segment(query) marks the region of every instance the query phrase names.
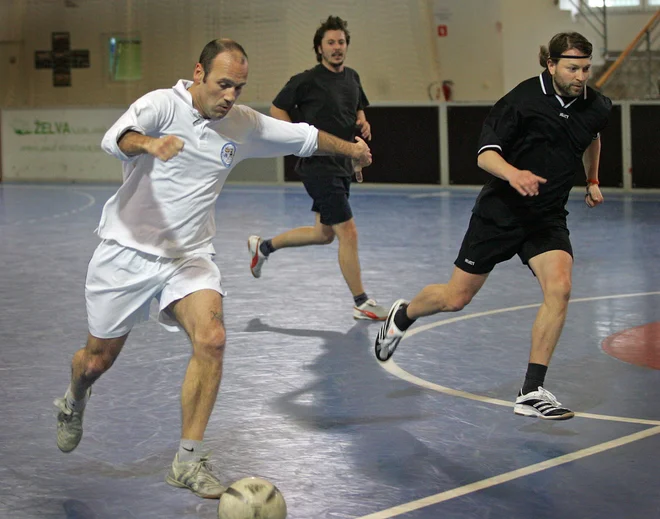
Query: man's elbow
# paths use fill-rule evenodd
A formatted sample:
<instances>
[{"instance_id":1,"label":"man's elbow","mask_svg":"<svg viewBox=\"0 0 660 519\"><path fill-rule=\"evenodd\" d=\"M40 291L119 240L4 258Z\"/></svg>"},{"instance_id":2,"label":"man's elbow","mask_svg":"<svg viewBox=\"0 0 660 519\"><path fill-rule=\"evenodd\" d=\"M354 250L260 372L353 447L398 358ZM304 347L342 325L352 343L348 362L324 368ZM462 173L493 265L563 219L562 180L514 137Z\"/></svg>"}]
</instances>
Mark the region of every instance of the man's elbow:
<instances>
[{"instance_id":1,"label":"man's elbow","mask_svg":"<svg viewBox=\"0 0 660 519\"><path fill-rule=\"evenodd\" d=\"M287 122L292 122L292 120L288 112L282 109L278 108L273 105L271 105L270 111L271 117L275 118L276 119Z\"/></svg>"},{"instance_id":2,"label":"man's elbow","mask_svg":"<svg viewBox=\"0 0 660 519\"><path fill-rule=\"evenodd\" d=\"M271 105L270 109L270 113L271 117L281 120L287 120L283 117L286 115L286 112L278 108L273 105Z\"/></svg>"},{"instance_id":3,"label":"man's elbow","mask_svg":"<svg viewBox=\"0 0 660 519\"><path fill-rule=\"evenodd\" d=\"M496 159L500 157L500 153L494 149L485 149L478 154L477 159L477 164L480 168L488 171L490 167Z\"/></svg>"},{"instance_id":4,"label":"man's elbow","mask_svg":"<svg viewBox=\"0 0 660 519\"><path fill-rule=\"evenodd\" d=\"M482 152L484 153L480 153L477 157L477 164L479 168L484 169L485 162L484 158L484 154L488 152Z\"/></svg>"},{"instance_id":5,"label":"man's elbow","mask_svg":"<svg viewBox=\"0 0 660 519\"><path fill-rule=\"evenodd\" d=\"M113 155L115 151L118 146L115 140L115 136L109 132L104 135L104 136L101 142L101 149L108 154Z\"/></svg>"}]
</instances>

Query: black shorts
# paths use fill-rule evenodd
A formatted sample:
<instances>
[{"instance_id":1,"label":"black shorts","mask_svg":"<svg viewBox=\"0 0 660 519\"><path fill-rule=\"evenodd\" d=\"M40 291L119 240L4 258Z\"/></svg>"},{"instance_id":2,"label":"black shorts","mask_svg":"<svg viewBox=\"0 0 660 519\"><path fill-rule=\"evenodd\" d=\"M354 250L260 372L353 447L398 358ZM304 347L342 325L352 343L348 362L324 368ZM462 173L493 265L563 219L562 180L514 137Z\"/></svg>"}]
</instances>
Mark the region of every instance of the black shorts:
<instances>
[{"instance_id":1,"label":"black shorts","mask_svg":"<svg viewBox=\"0 0 660 519\"><path fill-rule=\"evenodd\" d=\"M524 265L528 265L530 259L545 252L556 250L564 250L573 257L573 253L565 217L559 216L534 220L529 223L511 226L499 226L493 221L473 214L471 219L457 258L454 264L463 271L474 274L486 274L493 270L495 265L510 259L517 253Z\"/></svg>"},{"instance_id":2,"label":"black shorts","mask_svg":"<svg viewBox=\"0 0 660 519\"><path fill-rule=\"evenodd\" d=\"M338 176L330 174L308 176L302 179L304 187L313 200L312 211L320 214L320 220L323 225L336 225L350 220L353 216L349 202L351 178L346 176Z\"/></svg>"}]
</instances>

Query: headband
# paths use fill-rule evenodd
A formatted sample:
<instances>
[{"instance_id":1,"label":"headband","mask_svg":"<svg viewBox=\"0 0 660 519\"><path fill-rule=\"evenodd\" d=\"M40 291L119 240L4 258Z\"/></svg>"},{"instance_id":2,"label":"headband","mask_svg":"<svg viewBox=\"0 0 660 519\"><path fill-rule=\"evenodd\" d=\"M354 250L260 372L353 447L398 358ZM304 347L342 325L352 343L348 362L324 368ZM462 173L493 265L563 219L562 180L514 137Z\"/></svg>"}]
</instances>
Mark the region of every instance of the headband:
<instances>
[{"instance_id":1,"label":"headband","mask_svg":"<svg viewBox=\"0 0 660 519\"><path fill-rule=\"evenodd\" d=\"M558 55L549 55L550 59L581 59L591 59L593 55L570 55L560 54Z\"/></svg>"}]
</instances>

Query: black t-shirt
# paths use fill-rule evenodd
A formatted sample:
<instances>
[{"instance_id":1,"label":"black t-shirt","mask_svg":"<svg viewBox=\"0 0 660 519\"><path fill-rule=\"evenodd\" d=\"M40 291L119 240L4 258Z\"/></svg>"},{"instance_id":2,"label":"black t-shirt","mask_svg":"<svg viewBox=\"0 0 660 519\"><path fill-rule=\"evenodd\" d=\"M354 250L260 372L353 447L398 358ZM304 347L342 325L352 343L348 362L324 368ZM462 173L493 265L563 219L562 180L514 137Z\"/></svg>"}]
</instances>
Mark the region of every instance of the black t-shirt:
<instances>
[{"instance_id":1,"label":"black t-shirt","mask_svg":"<svg viewBox=\"0 0 660 519\"><path fill-rule=\"evenodd\" d=\"M565 206L577 172L584 174L582 160L584 152L606 125L612 105L610 99L588 87L585 94L567 101L555 93L551 76L546 69L542 74L524 81L497 102L485 120L479 142L479 153L490 150L500 153L506 161L518 169L527 170L548 180L545 184L539 184L539 195L532 197L523 197L507 181L491 176L481 191L473 209L474 213L504 225L521 223L529 218L558 216L564 218L567 213Z\"/></svg>"},{"instance_id":2,"label":"black t-shirt","mask_svg":"<svg viewBox=\"0 0 660 519\"><path fill-rule=\"evenodd\" d=\"M345 66L343 72L335 73L320 64L315 67L293 76L274 99L273 105L289 113L295 121L304 121L323 131L352 142L356 134L355 125L358 111L363 110L369 103L360 83L359 74L354 70ZM297 171L302 176L326 174L332 172L339 176L352 176L352 169L348 158L331 156L313 156L298 160Z\"/></svg>"}]
</instances>

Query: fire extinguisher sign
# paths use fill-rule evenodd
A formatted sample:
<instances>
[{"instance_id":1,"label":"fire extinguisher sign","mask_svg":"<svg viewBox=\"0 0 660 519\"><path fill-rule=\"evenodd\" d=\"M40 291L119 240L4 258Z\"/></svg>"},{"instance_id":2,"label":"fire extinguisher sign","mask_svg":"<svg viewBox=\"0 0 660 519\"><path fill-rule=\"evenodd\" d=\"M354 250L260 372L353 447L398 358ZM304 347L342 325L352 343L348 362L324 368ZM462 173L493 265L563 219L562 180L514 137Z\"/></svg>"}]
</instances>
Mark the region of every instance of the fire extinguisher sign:
<instances>
[{"instance_id":1,"label":"fire extinguisher sign","mask_svg":"<svg viewBox=\"0 0 660 519\"><path fill-rule=\"evenodd\" d=\"M448 34L448 29L447 25L438 25L437 27L437 31L438 37L446 37Z\"/></svg>"}]
</instances>

